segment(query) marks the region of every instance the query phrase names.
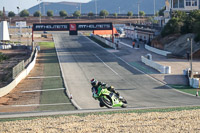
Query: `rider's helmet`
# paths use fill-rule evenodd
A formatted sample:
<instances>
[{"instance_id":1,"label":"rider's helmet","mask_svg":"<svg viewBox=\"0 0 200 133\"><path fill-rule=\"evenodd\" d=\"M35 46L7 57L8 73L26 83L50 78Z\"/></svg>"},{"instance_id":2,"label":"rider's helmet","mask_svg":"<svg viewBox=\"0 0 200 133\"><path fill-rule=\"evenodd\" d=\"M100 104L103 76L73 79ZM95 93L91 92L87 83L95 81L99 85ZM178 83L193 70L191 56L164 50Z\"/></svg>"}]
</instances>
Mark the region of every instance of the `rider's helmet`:
<instances>
[{"instance_id":1,"label":"rider's helmet","mask_svg":"<svg viewBox=\"0 0 200 133\"><path fill-rule=\"evenodd\" d=\"M91 83L92 86L96 86L98 82L97 80L93 79L92 78Z\"/></svg>"}]
</instances>

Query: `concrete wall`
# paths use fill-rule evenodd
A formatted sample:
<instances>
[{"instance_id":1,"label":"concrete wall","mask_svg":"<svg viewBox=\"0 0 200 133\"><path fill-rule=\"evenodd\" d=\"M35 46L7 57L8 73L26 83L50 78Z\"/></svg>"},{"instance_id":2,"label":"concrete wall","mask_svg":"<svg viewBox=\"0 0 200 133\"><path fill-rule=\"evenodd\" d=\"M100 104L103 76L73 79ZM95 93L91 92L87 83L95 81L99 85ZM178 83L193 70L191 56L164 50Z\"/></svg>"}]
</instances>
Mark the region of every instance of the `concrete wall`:
<instances>
[{"instance_id":1,"label":"concrete wall","mask_svg":"<svg viewBox=\"0 0 200 133\"><path fill-rule=\"evenodd\" d=\"M151 47L147 45L145 45L145 49L149 50L150 51L160 55L167 56L169 54L171 54L171 52L166 51L157 49L153 47Z\"/></svg>"},{"instance_id":2,"label":"concrete wall","mask_svg":"<svg viewBox=\"0 0 200 133\"><path fill-rule=\"evenodd\" d=\"M26 77L34 67L36 62L37 53L37 49L36 52L34 59L29 65L29 66L20 73L15 79L16 80L14 80L8 85L2 88L0 88L0 97L2 97L6 95L12 91L22 79L26 78Z\"/></svg>"},{"instance_id":3,"label":"concrete wall","mask_svg":"<svg viewBox=\"0 0 200 133\"><path fill-rule=\"evenodd\" d=\"M11 49L13 47L10 45L0 45L0 49Z\"/></svg>"},{"instance_id":4,"label":"concrete wall","mask_svg":"<svg viewBox=\"0 0 200 133\"><path fill-rule=\"evenodd\" d=\"M145 62L145 65L149 66L159 71L163 74L170 74L171 72L171 66L164 66L154 62L155 61L150 60L143 56L141 56L141 59L144 64Z\"/></svg>"},{"instance_id":5,"label":"concrete wall","mask_svg":"<svg viewBox=\"0 0 200 133\"><path fill-rule=\"evenodd\" d=\"M199 78L189 78L189 83L191 87L196 88L200 88L200 82Z\"/></svg>"},{"instance_id":6,"label":"concrete wall","mask_svg":"<svg viewBox=\"0 0 200 133\"><path fill-rule=\"evenodd\" d=\"M104 43L111 47L116 49L116 44L109 41L104 38L100 37L101 36L93 35L92 33L92 35L95 39L99 40Z\"/></svg>"}]
</instances>

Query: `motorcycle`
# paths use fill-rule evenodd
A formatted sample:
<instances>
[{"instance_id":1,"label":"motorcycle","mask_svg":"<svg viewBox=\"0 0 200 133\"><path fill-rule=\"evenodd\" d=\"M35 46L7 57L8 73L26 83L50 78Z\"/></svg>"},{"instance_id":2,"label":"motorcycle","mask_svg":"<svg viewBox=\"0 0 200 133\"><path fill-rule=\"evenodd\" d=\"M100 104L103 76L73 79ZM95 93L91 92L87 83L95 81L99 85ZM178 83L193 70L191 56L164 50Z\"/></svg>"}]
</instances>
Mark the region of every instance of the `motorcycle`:
<instances>
[{"instance_id":1,"label":"motorcycle","mask_svg":"<svg viewBox=\"0 0 200 133\"><path fill-rule=\"evenodd\" d=\"M96 99L98 99L100 103L100 107L102 107L106 106L108 108L119 107L126 108L127 106L127 102L123 97L119 96L115 93L110 91L105 88L105 89L100 88L100 90L99 88L97 94L95 93L93 93L93 97Z\"/></svg>"}]
</instances>

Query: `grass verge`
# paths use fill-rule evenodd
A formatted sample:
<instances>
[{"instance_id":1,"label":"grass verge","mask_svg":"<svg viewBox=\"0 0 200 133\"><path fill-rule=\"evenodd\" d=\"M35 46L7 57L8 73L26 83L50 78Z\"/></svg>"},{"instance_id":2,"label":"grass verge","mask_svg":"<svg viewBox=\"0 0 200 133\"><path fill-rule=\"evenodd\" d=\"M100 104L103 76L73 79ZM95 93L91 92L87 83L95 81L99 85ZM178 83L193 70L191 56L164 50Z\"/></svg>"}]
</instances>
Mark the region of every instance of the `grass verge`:
<instances>
[{"instance_id":1,"label":"grass verge","mask_svg":"<svg viewBox=\"0 0 200 133\"><path fill-rule=\"evenodd\" d=\"M183 85L168 85L171 86L173 88L174 88L180 91L194 95L196 95L197 89L193 88L189 86Z\"/></svg>"},{"instance_id":2,"label":"grass verge","mask_svg":"<svg viewBox=\"0 0 200 133\"><path fill-rule=\"evenodd\" d=\"M160 112L171 112L175 111L192 110L196 110L200 109L200 106L195 106L193 107L181 107L165 108L159 108L155 109L157 108L151 109L140 109L128 110L112 111L95 112L93 113L78 113L63 115L46 116L40 117L36 117L20 118L14 118L4 119L0 119L0 122L12 121L23 120L30 120L42 118L51 117L57 118L65 116L73 116L73 115L81 117L87 117L89 115L104 115L117 114L121 114L136 113L140 114L143 113Z\"/></svg>"},{"instance_id":3,"label":"grass verge","mask_svg":"<svg viewBox=\"0 0 200 133\"><path fill-rule=\"evenodd\" d=\"M43 80L42 89L45 90L54 89L65 88L62 77L61 76L61 72L56 52L54 43L52 42L41 42L39 44L41 48L41 53L43 53L42 59L42 63L44 63L44 77L47 76L57 76L59 77L50 78L46 78ZM70 101L67 96L65 92L65 90L54 90L50 91L46 91L42 92L41 91L40 104L58 104L58 105L46 106L42 106L38 107L37 111L56 111L71 110L75 110L75 107L71 104L63 105L59 105L61 103L70 103Z\"/></svg>"}]
</instances>

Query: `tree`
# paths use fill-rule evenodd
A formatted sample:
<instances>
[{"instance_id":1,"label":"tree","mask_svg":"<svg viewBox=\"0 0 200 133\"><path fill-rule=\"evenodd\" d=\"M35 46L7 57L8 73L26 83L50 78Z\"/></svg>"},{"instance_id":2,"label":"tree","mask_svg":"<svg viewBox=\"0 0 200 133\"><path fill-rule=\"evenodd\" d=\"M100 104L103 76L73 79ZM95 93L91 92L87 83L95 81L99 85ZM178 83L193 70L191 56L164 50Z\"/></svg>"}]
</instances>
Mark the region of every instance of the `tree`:
<instances>
[{"instance_id":1,"label":"tree","mask_svg":"<svg viewBox=\"0 0 200 133\"><path fill-rule=\"evenodd\" d=\"M60 17L67 17L68 15L66 11L65 10L61 10L59 13Z\"/></svg>"},{"instance_id":2,"label":"tree","mask_svg":"<svg viewBox=\"0 0 200 133\"><path fill-rule=\"evenodd\" d=\"M200 41L200 22L198 21L196 22L195 22L194 26L195 28L193 30L196 35L194 39L197 43L198 42Z\"/></svg>"},{"instance_id":3,"label":"tree","mask_svg":"<svg viewBox=\"0 0 200 133\"><path fill-rule=\"evenodd\" d=\"M90 17L94 16L94 13L93 12L89 12L88 15Z\"/></svg>"},{"instance_id":4,"label":"tree","mask_svg":"<svg viewBox=\"0 0 200 133\"><path fill-rule=\"evenodd\" d=\"M29 15L29 14L28 10L25 9L20 12L20 17L28 17Z\"/></svg>"},{"instance_id":5,"label":"tree","mask_svg":"<svg viewBox=\"0 0 200 133\"><path fill-rule=\"evenodd\" d=\"M116 17L119 15L116 13L114 13L113 16Z\"/></svg>"},{"instance_id":6,"label":"tree","mask_svg":"<svg viewBox=\"0 0 200 133\"><path fill-rule=\"evenodd\" d=\"M0 13L0 17L3 16L3 12L1 10Z\"/></svg>"},{"instance_id":7,"label":"tree","mask_svg":"<svg viewBox=\"0 0 200 133\"><path fill-rule=\"evenodd\" d=\"M133 16L133 12L131 11L130 10L127 14L127 15L130 19L131 16Z\"/></svg>"},{"instance_id":8,"label":"tree","mask_svg":"<svg viewBox=\"0 0 200 133\"><path fill-rule=\"evenodd\" d=\"M172 18L176 18L180 20L180 21L184 21L187 17L187 16L186 12L180 11L174 11L172 14Z\"/></svg>"},{"instance_id":9,"label":"tree","mask_svg":"<svg viewBox=\"0 0 200 133\"><path fill-rule=\"evenodd\" d=\"M101 10L100 12L100 16L105 18L105 17L109 15L109 12L106 10Z\"/></svg>"},{"instance_id":10,"label":"tree","mask_svg":"<svg viewBox=\"0 0 200 133\"><path fill-rule=\"evenodd\" d=\"M144 17L145 16L145 12L143 11L139 11L139 16L140 16Z\"/></svg>"},{"instance_id":11,"label":"tree","mask_svg":"<svg viewBox=\"0 0 200 133\"><path fill-rule=\"evenodd\" d=\"M161 32L161 36L164 37L168 35L173 34L180 33L181 29L182 25L183 27L183 22L179 21L179 19L175 18L171 18L173 19L170 19Z\"/></svg>"},{"instance_id":12,"label":"tree","mask_svg":"<svg viewBox=\"0 0 200 133\"><path fill-rule=\"evenodd\" d=\"M158 23L158 20L155 20L154 17L148 17L147 20L149 23Z\"/></svg>"},{"instance_id":13,"label":"tree","mask_svg":"<svg viewBox=\"0 0 200 133\"><path fill-rule=\"evenodd\" d=\"M16 14L12 11L11 10L8 14L8 18L9 16L10 18L15 16Z\"/></svg>"},{"instance_id":14,"label":"tree","mask_svg":"<svg viewBox=\"0 0 200 133\"><path fill-rule=\"evenodd\" d=\"M82 16L81 15L80 11L75 11L73 14L73 16L78 18L78 17Z\"/></svg>"},{"instance_id":15,"label":"tree","mask_svg":"<svg viewBox=\"0 0 200 133\"><path fill-rule=\"evenodd\" d=\"M36 11L33 15L35 17L40 17L41 16L41 12L40 11Z\"/></svg>"},{"instance_id":16,"label":"tree","mask_svg":"<svg viewBox=\"0 0 200 133\"><path fill-rule=\"evenodd\" d=\"M47 16L50 17L54 16L53 15L53 11L52 10L48 10L47 12Z\"/></svg>"},{"instance_id":17,"label":"tree","mask_svg":"<svg viewBox=\"0 0 200 133\"><path fill-rule=\"evenodd\" d=\"M160 16L164 16L164 12L166 9L165 5L160 11L159 9L158 15Z\"/></svg>"}]
</instances>

